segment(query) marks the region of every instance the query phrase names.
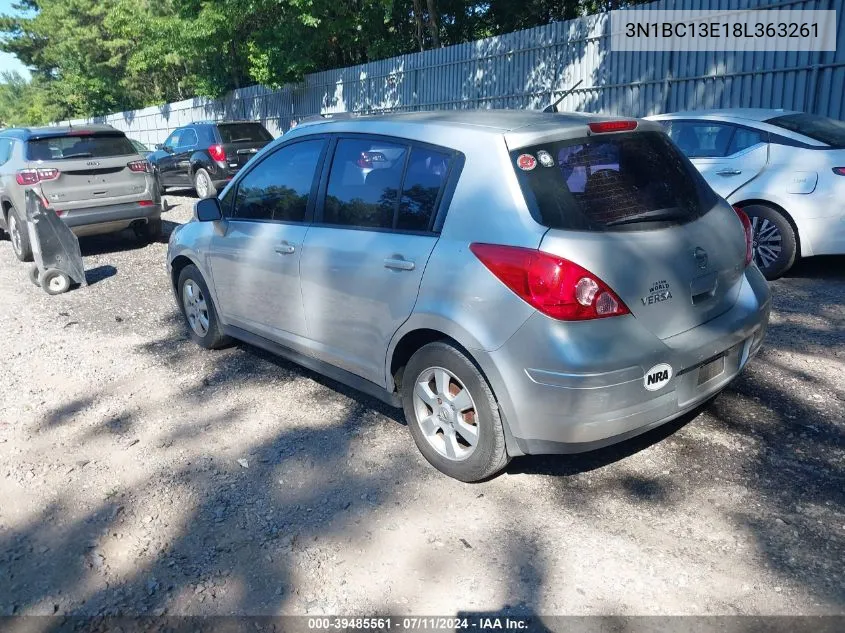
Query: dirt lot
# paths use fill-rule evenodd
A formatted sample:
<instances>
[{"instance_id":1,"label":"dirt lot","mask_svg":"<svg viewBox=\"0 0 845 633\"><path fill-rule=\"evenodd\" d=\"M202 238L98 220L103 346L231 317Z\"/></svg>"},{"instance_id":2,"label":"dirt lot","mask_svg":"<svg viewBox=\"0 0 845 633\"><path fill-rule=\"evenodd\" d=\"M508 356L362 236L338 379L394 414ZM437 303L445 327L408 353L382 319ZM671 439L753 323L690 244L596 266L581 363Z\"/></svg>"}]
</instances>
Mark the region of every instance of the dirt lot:
<instances>
[{"instance_id":1,"label":"dirt lot","mask_svg":"<svg viewBox=\"0 0 845 633\"><path fill-rule=\"evenodd\" d=\"M5 334L0 359L0 614L105 613L241 614L382 613L443 615L498 610L545 614L724 614L845 613L845 257L803 262L790 277L774 283L775 309L765 349L736 382L702 412L621 445L587 455L514 459L506 473L484 484L466 485L439 475L419 456L398 411L243 344L220 352L205 352L185 340L164 267L165 243L141 248L129 234L82 240L91 286L52 298L31 285L7 242L0 244L0 320ZM170 196L167 228L190 217L191 198Z\"/></svg>"}]
</instances>

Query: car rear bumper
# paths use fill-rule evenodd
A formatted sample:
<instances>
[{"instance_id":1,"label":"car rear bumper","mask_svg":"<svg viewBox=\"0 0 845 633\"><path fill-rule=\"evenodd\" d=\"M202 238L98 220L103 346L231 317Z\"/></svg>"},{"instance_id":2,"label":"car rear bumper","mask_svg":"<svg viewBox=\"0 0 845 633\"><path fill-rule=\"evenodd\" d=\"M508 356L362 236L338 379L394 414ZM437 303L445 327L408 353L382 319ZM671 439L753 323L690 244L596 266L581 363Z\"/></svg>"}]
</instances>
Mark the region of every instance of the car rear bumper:
<instances>
[{"instance_id":1,"label":"car rear bumper","mask_svg":"<svg viewBox=\"0 0 845 633\"><path fill-rule=\"evenodd\" d=\"M151 205L143 206L137 203L125 203L121 204L69 210L65 212L59 211L62 218L77 236L105 233L121 230L138 221L146 221L161 217L161 205L156 203Z\"/></svg>"},{"instance_id":2,"label":"car rear bumper","mask_svg":"<svg viewBox=\"0 0 845 633\"><path fill-rule=\"evenodd\" d=\"M736 305L723 315L681 334L661 340L630 316L579 323L560 323L538 313L532 316L505 345L478 358L496 393L510 435L521 453L570 453L586 451L626 439L683 415L719 392L732 381L761 346L771 308L768 285L755 266L746 273ZM651 368L664 363L672 367L672 376L660 390L647 391L644 378ZM706 381L708 369L718 372Z\"/></svg>"},{"instance_id":3,"label":"car rear bumper","mask_svg":"<svg viewBox=\"0 0 845 633\"><path fill-rule=\"evenodd\" d=\"M845 209L840 214L832 217L802 220L799 230L799 238L802 244L802 255L834 255L845 254Z\"/></svg>"}]
</instances>

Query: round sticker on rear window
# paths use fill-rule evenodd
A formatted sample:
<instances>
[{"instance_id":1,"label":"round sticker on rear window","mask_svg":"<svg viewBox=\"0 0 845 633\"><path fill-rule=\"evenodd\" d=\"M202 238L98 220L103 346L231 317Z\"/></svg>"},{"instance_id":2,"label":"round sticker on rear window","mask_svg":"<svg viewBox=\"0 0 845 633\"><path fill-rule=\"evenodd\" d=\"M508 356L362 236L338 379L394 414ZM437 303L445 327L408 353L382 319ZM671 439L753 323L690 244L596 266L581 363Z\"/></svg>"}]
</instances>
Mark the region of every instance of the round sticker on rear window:
<instances>
[{"instance_id":1,"label":"round sticker on rear window","mask_svg":"<svg viewBox=\"0 0 845 633\"><path fill-rule=\"evenodd\" d=\"M537 162L535 158L530 154L522 154L517 158L517 163L518 167L522 170L527 171L533 170L536 166Z\"/></svg>"},{"instance_id":2,"label":"round sticker on rear window","mask_svg":"<svg viewBox=\"0 0 845 633\"><path fill-rule=\"evenodd\" d=\"M540 150L537 154L537 157L540 163L545 167L554 167L554 160L548 152L544 150Z\"/></svg>"}]
</instances>

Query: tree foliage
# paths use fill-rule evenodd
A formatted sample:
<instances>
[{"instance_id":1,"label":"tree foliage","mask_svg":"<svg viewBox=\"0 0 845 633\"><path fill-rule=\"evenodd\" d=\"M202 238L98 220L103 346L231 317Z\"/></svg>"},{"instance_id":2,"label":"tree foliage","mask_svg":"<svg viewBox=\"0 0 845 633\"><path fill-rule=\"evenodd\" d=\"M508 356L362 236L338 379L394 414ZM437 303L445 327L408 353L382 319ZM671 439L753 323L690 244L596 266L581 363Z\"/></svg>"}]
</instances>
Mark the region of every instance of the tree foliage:
<instances>
[{"instance_id":1,"label":"tree foliage","mask_svg":"<svg viewBox=\"0 0 845 633\"><path fill-rule=\"evenodd\" d=\"M232 89L258 83L273 87L300 80L304 74L467 41L560 20L616 6L619 0L489 0L481 3L468 0L18 0L14 15L0 17L0 49L15 54L33 72L30 84L17 77L4 77L0 92L2 122L30 122L98 115L198 96L219 96Z\"/></svg>"}]
</instances>

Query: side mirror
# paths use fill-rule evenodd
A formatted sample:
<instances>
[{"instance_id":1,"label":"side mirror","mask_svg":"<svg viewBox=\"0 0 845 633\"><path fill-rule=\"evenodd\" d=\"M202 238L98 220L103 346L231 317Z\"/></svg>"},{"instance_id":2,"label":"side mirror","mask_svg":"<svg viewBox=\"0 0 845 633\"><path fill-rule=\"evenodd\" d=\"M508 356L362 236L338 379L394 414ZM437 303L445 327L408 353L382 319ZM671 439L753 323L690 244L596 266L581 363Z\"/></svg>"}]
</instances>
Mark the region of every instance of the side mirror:
<instances>
[{"instance_id":1,"label":"side mirror","mask_svg":"<svg viewBox=\"0 0 845 633\"><path fill-rule=\"evenodd\" d=\"M195 213L197 220L203 222L222 220L222 212L219 201L215 196L211 198L201 199L195 204Z\"/></svg>"},{"instance_id":2,"label":"side mirror","mask_svg":"<svg viewBox=\"0 0 845 633\"><path fill-rule=\"evenodd\" d=\"M164 147L162 143L158 143L154 145L154 147L156 150L160 150Z\"/></svg>"}]
</instances>

